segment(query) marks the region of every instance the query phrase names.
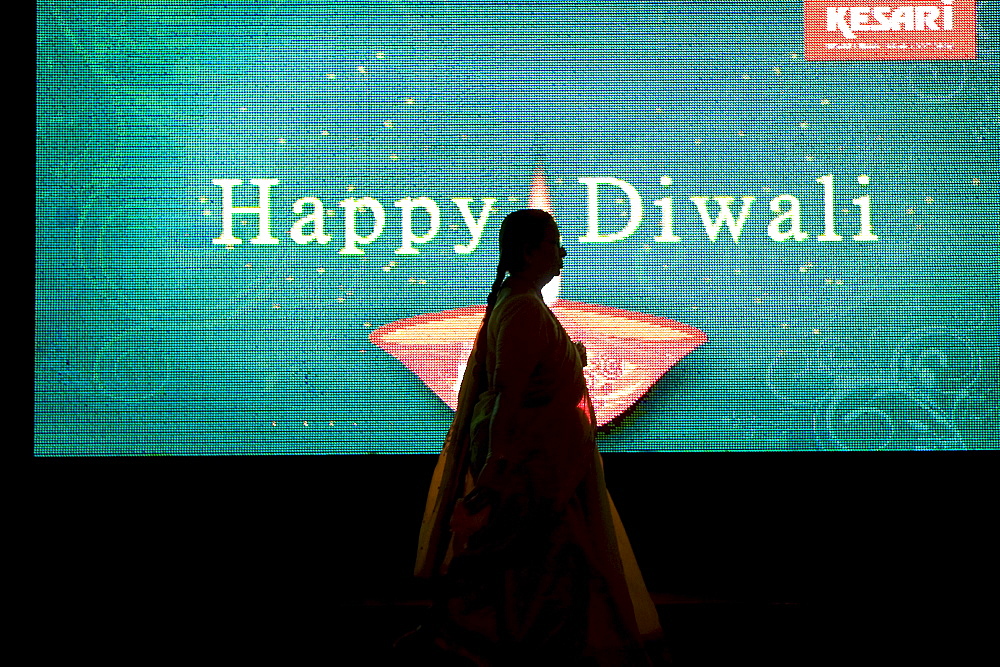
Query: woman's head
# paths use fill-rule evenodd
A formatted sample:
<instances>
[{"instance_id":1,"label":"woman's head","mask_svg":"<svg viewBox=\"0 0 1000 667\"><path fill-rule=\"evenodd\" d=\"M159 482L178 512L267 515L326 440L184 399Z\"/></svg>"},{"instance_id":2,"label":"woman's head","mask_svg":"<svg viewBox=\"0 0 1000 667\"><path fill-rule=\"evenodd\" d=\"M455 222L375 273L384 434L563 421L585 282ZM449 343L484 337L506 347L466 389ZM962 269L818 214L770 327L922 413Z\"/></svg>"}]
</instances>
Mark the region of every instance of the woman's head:
<instances>
[{"instance_id":1,"label":"woman's head","mask_svg":"<svg viewBox=\"0 0 1000 667\"><path fill-rule=\"evenodd\" d=\"M488 304L492 306L506 274L525 276L533 282L540 283L539 288L560 272L565 251L560 244L559 230L552 215L540 209L523 209L511 213L504 218L499 235L500 255L495 279L488 298Z\"/></svg>"},{"instance_id":2,"label":"woman's head","mask_svg":"<svg viewBox=\"0 0 1000 667\"><path fill-rule=\"evenodd\" d=\"M559 231L554 219L548 212L538 209L522 209L511 213L505 217L502 223L499 236L500 254L498 269L498 276L503 272L518 273L550 258L538 258L539 253L546 254L554 249L547 247L554 245L555 254L559 254L560 263L564 253L559 245Z\"/></svg>"}]
</instances>

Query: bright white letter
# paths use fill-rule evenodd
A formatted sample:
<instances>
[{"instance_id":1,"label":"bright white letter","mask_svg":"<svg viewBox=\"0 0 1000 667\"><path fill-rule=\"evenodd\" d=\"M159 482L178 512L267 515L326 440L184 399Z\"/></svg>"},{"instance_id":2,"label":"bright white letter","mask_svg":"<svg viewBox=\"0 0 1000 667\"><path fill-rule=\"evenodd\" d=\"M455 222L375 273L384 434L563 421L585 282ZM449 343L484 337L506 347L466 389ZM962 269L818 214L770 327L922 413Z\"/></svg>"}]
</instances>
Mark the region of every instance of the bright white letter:
<instances>
[{"instance_id":1,"label":"bright white letter","mask_svg":"<svg viewBox=\"0 0 1000 667\"><path fill-rule=\"evenodd\" d=\"M916 30L938 30L940 29L936 22L940 15L940 9L935 6L920 6L915 8L920 15L916 22Z\"/></svg>"},{"instance_id":2,"label":"bright white letter","mask_svg":"<svg viewBox=\"0 0 1000 667\"><path fill-rule=\"evenodd\" d=\"M324 206L322 201L314 197L305 197L297 200L293 205L294 213L301 214L305 205L309 204L313 206L313 212L294 223L290 231L291 238L298 244L306 244L313 241L323 244L328 243L332 237L323 231L324 219ZM313 232L309 234L304 234L304 227L308 222L313 222Z\"/></svg>"},{"instance_id":3,"label":"bright white letter","mask_svg":"<svg viewBox=\"0 0 1000 667\"><path fill-rule=\"evenodd\" d=\"M809 235L801 230L800 201L792 195L780 195L771 200L770 209L773 213L781 213L772 220L768 227L767 233L773 240L781 242L793 237L797 241L802 241ZM787 219L791 220L790 229L786 232L780 231L780 223ZM788 211L782 212L780 205L783 201L790 204Z\"/></svg>"},{"instance_id":4,"label":"bright white letter","mask_svg":"<svg viewBox=\"0 0 1000 667\"><path fill-rule=\"evenodd\" d=\"M860 226L859 233L853 236L853 240L861 241L864 240L876 240L879 238L872 233L870 209L870 195L864 195L851 201L860 207ZM857 178L859 184L866 185L871 181L867 175L859 175Z\"/></svg>"},{"instance_id":5,"label":"bright white letter","mask_svg":"<svg viewBox=\"0 0 1000 667\"><path fill-rule=\"evenodd\" d=\"M827 6L827 31L835 31L840 30L844 37L851 39L855 37L848 22L848 7L831 7Z\"/></svg>"},{"instance_id":6,"label":"bright white letter","mask_svg":"<svg viewBox=\"0 0 1000 667\"><path fill-rule=\"evenodd\" d=\"M816 182L823 184L824 198L824 233L817 238L818 241L839 241L843 238L836 234L834 226L834 208L833 185L833 177L831 174L816 178Z\"/></svg>"},{"instance_id":7,"label":"bright white letter","mask_svg":"<svg viewBox=\"0 0 1000 667\"><path fill-rule=\"evenodd\" d=\"M662 208L662 213L661 234L653 238L655 242L678 242L683 239L673 233L672 226L672 197L665 197L654 201L654 204ZM662 186L668 186L672 184L672 178L665 176L660 179Z\"/></svg>"},{"instance_id":8,"label":"bright white letter","mask_svg":"<svg viewBox=\"0 0 1000 667\"><path fill-rule=\"evenodd\" d=\"M338 205L345 209L345 244L338 254L364 254L363 250L357 247L357 244L368 244L375 240L383 231L385 220L385 213L381 205L376 199L369 197L363 197L358 199L350 198L342 200ZM366 236L360 236L356 233L355 220L356 211L371 208L375 219L372 233Z\"/></svg>"},{"instance_id":9,"label":"bright white letter","mask_svg":"<svg viewBox=\"0 0 1000 667\"><path fill-rule=\"evenodd\" d=\"M440 209L432 199L425 197L413 199L407 197L394 202L394 206L402 209L402 246L395 251L396 254L419 254L418 250L413 247L413 243L425 243L433 238L438 233L440 226ZM422 207L430 214L430 228L425 234L418 236L414 235L412 229L412 212L415 207Z\"/></svg>"},{"instance_id":10,"label":"bright white letter","mask_svg":"<svg viewBox=\"0 0 1000 667\"><path fill-rule=\"evenodd\" d=\"M914 30L914 6L901 6L894 9L889 23L891 30Z\"/></svg>"},{"instance_id":11,"label":"bright white letter","mask_svg":"<svg viewBox=\"0 0 1000 667\"><path fill-rule=\"evenodd\" d=\"M756 199L751 196L745 196L741 198L743 203L738 218L734 221L729 205L734 201L734 197L713 197L719 206L719 214L714 222L710 218L707 208L708 197L693 197L689 198L697 207L707 233L711 241L715 241L724 222L729 229L733 240L737 243L743 225L748 215L750 205Z\"/></svg>"},{"instance_id":12,"label":"bright white letter","mask_svg":"<svg viewBox=\"0 0 1000 667\"><path fill-rule=\"evenodd\" d=\"M579 242L612 242L626 238L634 232L641 221L642 215L642 204L640 195L634 187L625 181L611 177L594 177L592 178L578 178L579 182L587 185L588 217L588 230L586 235L578 238ZM615 233L602 235L599 231L598 216L598 195L597 184L613 185L623 190L628 197L630 208L629 221L623 229Z\"/></svg>"},{"instance_id":13,"label":"bright white letter","mask_svg":"<svg viewBox=\"0 0 1000 667\"><path fill-rule=\"evenodd\" d=\"M233 199L232 188L243 183L242 179L212 179L213 184L222 187L222 204L223 230L219 237L212 240L213 244L235 245L243 242L234 236L232 230L232 213L250 213L259 215L258 235L249 242L256 244L277 244L281 242L271 235L269 229L269 214L270 210L269 197L269 188L279 183L279 179L251 179L250 183L257 186L259 191L257 207L235 207L231 204Z\"/></svg>"},{"instance_id":14,"label":"bright white letter","mask_svg":"<svg viewBox=\"0 0 1000 667\"><path fill-rule=\"evenodd\" d=\"M493 205L496 200L495 198L483 198L483 205L478 220L473 216L468 204L474 199L460 198L453 198L451 201L457 205L462 215L464 221L470 231L471 239L469 244L464 246L455 244L454 249L457 254L467 254L473 252L478 245L482 236L486 222L493 209Z\"/></svg>"},{"instance_id":15,"label":"bright white letter","mask_svg":"<svg viewBox=\"0 0 1000 667\"><path fill-rule=\"evenodd\" d=\"M851 23L851 30L855 32L860 31L868 30L867 22L869 15L870 8L864 7L852 7L850 11ZM854 38L852 34L850 38Z\"/></svg>"}]
</instances>

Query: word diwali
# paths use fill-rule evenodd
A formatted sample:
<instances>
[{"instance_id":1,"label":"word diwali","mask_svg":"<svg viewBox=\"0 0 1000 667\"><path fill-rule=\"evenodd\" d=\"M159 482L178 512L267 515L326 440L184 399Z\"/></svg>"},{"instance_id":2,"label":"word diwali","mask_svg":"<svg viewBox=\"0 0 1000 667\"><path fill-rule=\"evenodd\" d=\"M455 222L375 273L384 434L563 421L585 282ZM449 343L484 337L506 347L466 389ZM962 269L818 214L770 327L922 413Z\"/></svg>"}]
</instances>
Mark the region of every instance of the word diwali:
<instances>
[{"instance_id":1,"label":"word diwali","mask_svg":"<svg viewBox=\"0 0 1000 667\"><path fill-rule=\"evenodd\" d=\"M643 203L639 192L628 182L612 177L589 177L576 179L587 188L587 233L577 239L582 243L606 243L620 241L630 236L638 229L643 218ZM234 188L243 184L242 179L213 179L212 183L222 189L222 231L212 244L231 246L244 242L233 234L233 214L258 216L257 235L248 241L252 244L280 244L280 239L271 234L270 188L279 184L279 179L250 179L249 183L257 187L257 206L233 206ZM369 197L343 199L336 204L343 210L343 245L338 252L347 255L364 255L363 246L372 243L382 235L386 225L386 210L377 199ZM400 209L401 245L394 253L402 255L419 255L417 246L433 240L440 230L442 213L438 203L429 197L405 198L393 202L393 206ZM727 196L692 196L687 199L693 203L709 240L715 243L724 225L737 243L756 197L743 195L738 214L730 208L736 198ZM325 231L332 215L317 197L302 197L292 204L293 213L302 215L309 206L311 211L292 225L288 234L296 244L327 244L334 238ZM768 224L767 235L775 241L802 241L810 237L802 227L801 205L798 198L788 193L771 198L769 208L775 215ZM452 198L451 202L457 207L469 235L468 243L453 246L456 254L469 254L478 247L487 223L494 210L495 198L482 198L478 216L471 209L473 198ZM616 231L609 231L607 221L602 225L599 215L598 186L613 187L624 193L628 202L628 221ZM836 231L834 211L834 176L830 174L816 178L822 189L823 209L823 231L815 240L824 242L845 240ZM653 238L655 242L673 243L683 241L674 231L674 206L672 197L663 197L652 202L661 209L658 235ZM876 241L872 228L870 195L864 195L851 200L858 209L858 231L851 238L856 241ZM361 227L363 212L371 212L371 222ZM672 178L665 176L659 179L662 186L672 186ZM857 176L859 185L869 185L869 176ZM425 220L417 229L415 211ZM714 202L715 214L710 211L710 201Z\"/></svg>"}]
</instances>

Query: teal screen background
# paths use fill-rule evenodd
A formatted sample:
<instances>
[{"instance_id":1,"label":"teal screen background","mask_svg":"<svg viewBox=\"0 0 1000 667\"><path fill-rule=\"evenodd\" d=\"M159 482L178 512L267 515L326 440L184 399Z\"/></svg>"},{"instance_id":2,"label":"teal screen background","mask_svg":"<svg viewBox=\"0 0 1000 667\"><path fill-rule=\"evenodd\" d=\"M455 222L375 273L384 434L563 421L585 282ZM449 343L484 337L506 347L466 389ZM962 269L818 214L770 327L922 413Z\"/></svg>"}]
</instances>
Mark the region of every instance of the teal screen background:
<instances>
[{"instance_id":1,"label":"teal screen background","mask_svg":"<svg viewBox=\"0 0 1000 667\"><path fill-rule=\"evenodd\" d=\"M709 340L673 367L634 409L599 435L602 451L997 449L997 244L998 198L996 5L979 4L976 61L805 62L800 2L97 2L82 0L37 4L34 452L37 456L430 453L439 451L452 412L414 374L368 340L372 329L403 318L484 303L497 259L496 235L502 215L526 206L533 170L542 165L568 253L561 297L669 318L704 330ZM642 194L643 220L633 235L614 243L580 243L587 221L586 189L578 178L614 176ZM233 191L237 207L256 204L255 177L280 180L271 190L271 229L280 244L251 245L258 218L236 214L233 232L245 242L230 248L211 242L222 230L220 177L245 180ZM345 197L375 197L387 211L384 232L358 255L342 255ZM441 207L441 231L415 255L400 255L400 198L432 197ZM710 241L689 196L723 196L756 198L737 243L725 228ZM768 238L769 200L783 193L800 199L805 241ZM302 196L323 201L330 244L296 244L289 235ZM479 247L467 255L453 251L470 237L452 198L497 199ZM833 175L838 242L816 241L823 230L823 191L816 178ZM624 225L624 194L601 189L600 220L609 232ZM656 242L661 216L653 201L673 196L676 243ZM868 194L876 241L855 241L860 211L851 200ZM371 230L371 216L358 214L359 229Z\"/></svg>"}]
</instances>

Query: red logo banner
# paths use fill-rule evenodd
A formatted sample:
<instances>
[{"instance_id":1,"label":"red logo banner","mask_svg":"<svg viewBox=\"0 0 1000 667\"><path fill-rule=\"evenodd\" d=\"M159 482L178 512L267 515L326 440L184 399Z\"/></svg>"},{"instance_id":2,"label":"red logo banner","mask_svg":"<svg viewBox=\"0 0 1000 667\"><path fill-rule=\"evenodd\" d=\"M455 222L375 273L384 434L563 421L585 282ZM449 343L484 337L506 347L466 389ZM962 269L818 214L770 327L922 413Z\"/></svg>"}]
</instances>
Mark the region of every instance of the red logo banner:
<instances>
[{"instance_id":1,"label":"red logo banner","mask_svg":"<svg viewBox=\"0 0 1000 667\"><path fill-rule=\"evenodd\" d=\"M975 0L924 0L923 4L902 4L912 0L897 2L871 2L867 0L804 0L804 51L806 60L933 60L942 59L963 60L976 58L976 37Z\"/></svg>"}]
</instances>

